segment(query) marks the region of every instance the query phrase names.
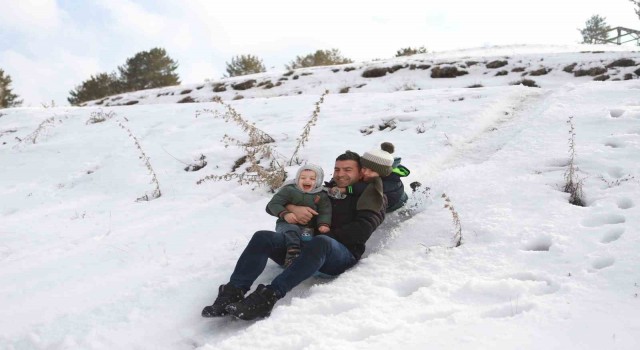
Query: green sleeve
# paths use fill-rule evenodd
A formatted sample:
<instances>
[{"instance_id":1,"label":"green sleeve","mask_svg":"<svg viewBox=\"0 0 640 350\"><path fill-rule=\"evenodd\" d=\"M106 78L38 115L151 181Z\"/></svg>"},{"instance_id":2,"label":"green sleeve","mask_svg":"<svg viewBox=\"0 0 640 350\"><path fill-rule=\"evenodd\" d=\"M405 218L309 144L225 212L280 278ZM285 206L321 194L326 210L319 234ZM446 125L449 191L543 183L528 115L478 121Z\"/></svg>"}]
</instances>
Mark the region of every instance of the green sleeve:
<instances>
[{"instance_id":1,"label":"green sleeve","mask_svg":"<svg viewBox=\"0 0 640 350\"><path fill-rule=\"evenodd\" d=\"M267 205L266 210L271 215L278 217L280 213L286 210L285 205L291 203L291 189L289 186L285 186L278 191L272 198Z\"/></svg>"},{"instance_id":2,"label":"green sleeve","mask_svg":"<svg viewBox=\"0 0 640 350\"><path fill-rule=\"evenodd\" d=\"M322 192L318 195L320 195L320 200L317 207L318 207L317 225L324 224L331 225L332 207L331 202L326 192Z\"/></svg>"}]
</instances>

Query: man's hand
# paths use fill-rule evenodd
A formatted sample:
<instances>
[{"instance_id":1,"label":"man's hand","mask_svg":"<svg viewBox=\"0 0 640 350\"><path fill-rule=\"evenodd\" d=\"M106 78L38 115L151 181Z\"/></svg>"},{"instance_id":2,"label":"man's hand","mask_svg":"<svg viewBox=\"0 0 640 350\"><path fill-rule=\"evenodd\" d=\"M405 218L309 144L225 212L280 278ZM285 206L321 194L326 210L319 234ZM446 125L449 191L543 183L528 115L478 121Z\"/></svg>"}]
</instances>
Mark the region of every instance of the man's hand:
<instances>
[{"instance_id":1,"label":"man's hand","mask_svg":"<svg viewBox=\"0 0 640 350\"><path fill-rule=\"evenodd\" d=\"M288 213L283 216L285 217L283 217L286 222L292 224L298 224L298 220L295 214L291 212Z\"/></svg>"},{"instance_id":2,"label":"man's hand","mask_svg":"<svg viewBox=\"0 0 640 350\"><path fill-rule=\"evenodd\" d=\"M318 231L321 233L327 233L331 230L330 229L328 226L324 225L319 227L318 226Z\"/></svg>"},{"instance_id":3,"label":"man's hand","mask_svg":"<svg viewBox=\"0 0 640 350\"><path fill-rule=\"evenodd\" d=\"M295 215L297 222L295 223L304 225L308 223L312 219L314 215L318 215L318 212L309 207L303 206L299 206L291 204L287 204L286 209Z\"/></svg>"}]
</instances>

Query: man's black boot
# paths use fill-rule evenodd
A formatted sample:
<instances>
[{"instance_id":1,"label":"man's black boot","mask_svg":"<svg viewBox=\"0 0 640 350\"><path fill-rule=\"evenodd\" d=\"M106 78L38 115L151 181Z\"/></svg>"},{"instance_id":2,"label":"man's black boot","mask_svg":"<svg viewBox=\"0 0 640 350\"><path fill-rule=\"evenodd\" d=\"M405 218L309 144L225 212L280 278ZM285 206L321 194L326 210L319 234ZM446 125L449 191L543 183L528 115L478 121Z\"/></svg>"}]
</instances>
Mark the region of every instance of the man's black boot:
<instances>
[{"instance_id":1,"label":"man's black boot","mask_svg":"<svg viewBox=\"0 0 640 350\"><path fill-rule=\"evenodd\" d=\"M249 295L243 300L230 304L226 307L226 311L231 315L243 320L252 320L258 318L268 317L275 304L279 298L275 290L267 286L260 284L254 292Z\"/></svg>"},{"instance_id":2,"label":"man's black boot","mask_svg":"<svg viewBox=\"0 0 640 350\"><path fill-rule=\"evenodd\" d=\"M236 302L243 301L245 292L241 289L236 287L229 283L228 284L219 286L219 293L216 299L212 305L205 307L202 311L202 317L219 317L227 315L227 311L225 309L228 305Z\"/></svg>"}]
</instances>

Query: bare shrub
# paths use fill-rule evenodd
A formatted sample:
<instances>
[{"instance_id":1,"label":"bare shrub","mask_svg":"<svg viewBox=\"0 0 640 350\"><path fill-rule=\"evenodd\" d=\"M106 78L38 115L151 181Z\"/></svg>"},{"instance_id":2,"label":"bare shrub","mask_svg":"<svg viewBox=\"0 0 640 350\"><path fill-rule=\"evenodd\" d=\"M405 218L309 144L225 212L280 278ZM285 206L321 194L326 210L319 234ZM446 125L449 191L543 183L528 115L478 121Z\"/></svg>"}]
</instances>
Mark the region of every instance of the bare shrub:
<instances>
[{"instance_id":1,"label":"bare shrub","mask_svg":"<svg viewBox=\"0 0 640 350\"><path fill-rule=\"evenodd\" d=\"M251 79L240 83L231 85L234 90L245 90L249 89L253 87L257 81L255 79Z\"/></svg>"},{"instance_id":2,"label":"bare shrub","mask_svg":"<svg viewBox=\"0 0 640 350\"><path fill-rule=\"evenodd\" d=\"M601 75L593 78L595 79L592 80L597 81L605 81L611 78L610 77L610 76L606 74L603 74L605 75Z\"/></svg>"},{"instance_id":3,"label":"bare shrub","mask_svg":"<svg viewBox=\"0 0 640 350\"><path fill-rule=\"evenodd\" d=\"M388 68L379 67L377 68L371 68L366 70L362 73L362 77L367 78L375 78L385 76L388 71L389 71Z\"/></svg>"},{"instance_id":4,"label":"bare shrub","mask_svg":"<svg viewBox=\"0 0 640 350\"><path fill-rule=\"evenodd\" d=\"M38 143L37 142L37 140L41 133L46 132L44 131L55 124L55 117L50 117L41 122L35 130L31 133L22 139L21 138L21 142L26 142L34 144Z\"/></svg>"},{"instance_id":5,"label":"bare shrub","mask_svg":"<svg viewBox=\"0 0 640 350\"><path fill-rule=\"evenodd\" d=\"M341 93L348 93L350 89L350 87L344 87L340 89L339 92L339 93L343 94Z\"/></svg>"},{"instance_id":6,"label":"bare shrub","mask_svg":"<svg viewBox=\"0 0 640 350\"><path fill-rule=\"evenodd\" d=\"M504 76L508 75L509 72L506 70L500 70L502 71L498 71L495 75L496 76Z\"/></svg>"},{"instance_id":7,"label":"bare shrub","mask_svg":"<svg viewBox=\"0 0 640 350\"><path fill-rule=\"evenodd\" d=\"M534 80L528 79L522 79L522 80L510 83L510 85L523 85L529 87L539 87Z\"/></svg>"},{"instance_id":8,"label":"bare shrub","mask_svg":"<svg viewBox=\"0 0 640 350\"><path fill-rule=\"evenodd\" d=\"M512 69L511 72L523 72L527 69L524 67L516 67Z\"/></svg>"},{"instance_id":9,"label":"bare shrub","mask_svg":"<svg viewBox=\"0 0 640 350\"><path fill-rule=\"evenodd\" d=\"M178 101L176 102L179 103L192 103L197 102L190 96L185 96L185 97Z\"/></svg>"},{"instance_id":10,"label":"bare shrub","mask_svg":"<svg viewBox=\"0 0 640 350\"><path fill-rule=\"evenodd\" d=\"M577 62L576 64L575 62L571 64L564 67L563 70L563 71L568 73L572 73L576 66L577 66Z\"/></svg>"},{"instance_id":11,"label":"bare shrub","mask_svg":"<svg viewBox=\"0 0 640 350\"><path fill-rule=\"evenodd\" d=\"M636 64L637 63L633 60L628 58L621 58L607 65L606 68L621 67L626 67L635 66Z\"/></svg>"},{"instance_id":12,"label":"bare shrub","mask_svg":"<svg viewBox=\"0 0 640 350\"><path fill-rule=\"evenodd\" d=\"M216 83L215 85L214 83L213 90L215 92L224 92L226 91L226 87L224 83Z\"/></svg>"},{"instance_id":13,"label":"bare shrub","mask_svg":"<svg viewBox=\"0 0 640 350\"><path fill-rule=\"evenodd\" d=\"M468 74L468 72L463 70L458 70L458 68L453 66L445 66L443 67L436 67L432 68L431 73L431 78L455 78L462 75Z\"/></svg>"},{"instance_id":14,"label":"bare shrub","mask_svg":"<svg viewBox=\"0 0 640 350\"><path fill-rule=\"evenodd\" d=\"M499 68L507 65L508 63L508 61L504 60L496 60L486 64L486 68L493 69Z\"/></svg>"},{"instance_id":15,"label":"bare shrub","mask_svg":"<svg viewBox=\"0 0 640 350\"><path fill-rule=\"evenodd\" d=\"M574 71L574 75L575 77L588 76L596 76L601 75L607 72L607 69L603 67L591 67L593 68L585 69L581 69Z\"/></svg>"},{"instance_id":16,"label":"bare shrub","mask_svg":"<svg viewBox=\"0 0 640 350\"><path fill-rule=\"evenodd\" d=\"M539 76L548 74L553 69L550 69L543 67L541 68L530 72L531 77L532 76Z\"/></svg>"},{"instance_id":17,"label":"bare shrub","mask_svg":"<svg viewBox=\"0 0 640 350\"><path fill-rule=\"evenodd\" d=\"M180 92L181 96L182 95L191 93L192 91L191 89L187 89Z\"/></svg>"},{"instance_id":18,"label":"bare shrub","mask_svg":"<svg viewBox=\"0 0 640 350\"><path fill-rule=\"evenodd\" d=\"M570 116L567 122L569 126L569 152L570 156L568 165L564 175L565 183L563 191L570 194L569 203L579 206L584 207L585 203L583 199L583 193L582 189L583 183L583 179L578 179L577 173L578 169L575 163L576 154L575 143L575 135L576 137L575 128L573 122L573 116Z\"/></svg>"},{"instance_id":19,"label":"bare shrub","mask_svg":"<svg viewBox=\"0 0 640 350\"><path fill-rule=\"evenodd\" d=\"M86 124L92 124L104 122L111 119L115 117L115 113L113 111L105 112L101 109L100 110L93 112L90 113L90 117L87 121Z\"/></svg>"}]
</instances>

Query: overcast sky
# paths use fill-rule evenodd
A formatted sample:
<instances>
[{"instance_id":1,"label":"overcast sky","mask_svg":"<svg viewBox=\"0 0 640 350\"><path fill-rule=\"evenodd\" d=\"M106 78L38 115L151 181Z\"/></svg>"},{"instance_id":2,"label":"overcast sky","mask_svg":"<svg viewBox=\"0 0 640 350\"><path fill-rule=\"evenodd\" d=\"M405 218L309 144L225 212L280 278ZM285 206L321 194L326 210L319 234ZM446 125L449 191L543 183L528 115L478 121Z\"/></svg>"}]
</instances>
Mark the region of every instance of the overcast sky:
<instances>
[{"instance_id":1,"label":"overcast sky","mask_svg":"<svg viewBox=\"0 0 640 350\"><path fill-rule=\"evenodd\" d=\"M305 55L319 49L338 48L344 56L356 61L392 57L399 48L425 46L430 52L495 45L518 44L574 44L582 41L578 30L592 14L605 16L609 25L640 29L640 21L633 11L634 5L627 0L467 0L431 2L410 0L372 1L327 0L320 2L291 1L125 0L0 0L0 67L13 78L12 90L25 100L24 106L39 106L54 100L57 105L67 105L68 92L92 75L113 71L138 52L157 47L165 48L170 56L179 63L178 73L183 83L195 83L220 78L225 72L225 65L234 55L251 54L261 57L268 70L280 70L298 55Z\"/></svg>"}]
</instances>

